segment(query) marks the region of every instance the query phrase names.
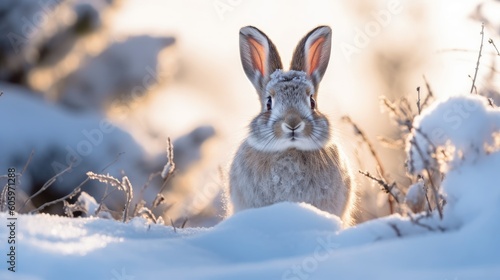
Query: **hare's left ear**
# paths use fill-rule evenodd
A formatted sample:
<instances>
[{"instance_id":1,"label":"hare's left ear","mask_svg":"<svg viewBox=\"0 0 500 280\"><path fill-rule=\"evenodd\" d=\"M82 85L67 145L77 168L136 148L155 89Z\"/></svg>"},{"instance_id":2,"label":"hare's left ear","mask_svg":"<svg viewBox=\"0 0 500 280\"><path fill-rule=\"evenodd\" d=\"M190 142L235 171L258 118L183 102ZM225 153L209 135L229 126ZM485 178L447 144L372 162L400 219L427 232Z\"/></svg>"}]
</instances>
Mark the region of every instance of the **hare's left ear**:
<instances>
[{"instance_id":1,"label":"hare's left ear","mask_svg":"<svg viewBox=\"0 0 500 280\"><path fill-rule=\"evenodd\" d=\"M304 71L312 81L316 90L324 74L328 65L331 51L331 28L327 26L319 26L308 33L298 44L295 50L290 68L291 70Z\"/></svg>"}]
</instances>

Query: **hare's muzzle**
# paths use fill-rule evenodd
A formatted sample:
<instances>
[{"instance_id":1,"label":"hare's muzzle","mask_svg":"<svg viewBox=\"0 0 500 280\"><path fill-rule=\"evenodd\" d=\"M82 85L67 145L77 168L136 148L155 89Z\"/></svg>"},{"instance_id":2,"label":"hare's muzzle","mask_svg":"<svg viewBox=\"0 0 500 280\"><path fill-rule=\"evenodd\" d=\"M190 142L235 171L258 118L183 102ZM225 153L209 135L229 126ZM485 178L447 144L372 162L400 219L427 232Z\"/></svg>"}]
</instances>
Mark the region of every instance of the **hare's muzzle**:
<instances>
[{"instance_id":1,"label":"hare's muzzle","mask_svg":"<svg viewBox=\"0 0 500 280\"><path fill-rule=\"evenodd\" d=\"M288 134L289 133L296 134L294 133L299 133L303 131L305 127L305 124L301 117L296 113L292 113L287 115L281 125L281 127L284 133Z\"/></svg>"}]
</instances>

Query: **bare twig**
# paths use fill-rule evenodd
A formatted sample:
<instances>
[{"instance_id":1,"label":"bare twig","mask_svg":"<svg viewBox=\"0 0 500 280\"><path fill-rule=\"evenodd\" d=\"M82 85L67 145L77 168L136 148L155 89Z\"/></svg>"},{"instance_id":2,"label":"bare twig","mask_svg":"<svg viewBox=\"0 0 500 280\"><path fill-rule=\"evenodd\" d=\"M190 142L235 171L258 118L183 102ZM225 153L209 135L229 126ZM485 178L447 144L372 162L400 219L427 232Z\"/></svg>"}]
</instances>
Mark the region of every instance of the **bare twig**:
<instances>
[{"instance_id":1,"label":"bare twig","mask_svg":"<svg viewBox=\"0 0 500 280\"><path fill-rule=\"evenodd\" d=\"M499 55L500 57L500 52L494 42L491 38L489 38L488 43L492 44L496 51L498 57Z\"/></svg>"},{"instance_id":2,"label":"bare twig","mask_svg":"<svg viewBox=\"0 0 500 280\"><path fill-rule=\"evenodd\" d=\"M31 162L34 155L34 149L33 149L30 154L30 155L23 168L21 172L20 173L19 179L20 179L26 170L28 166Z\"/></svg>"},{"instance_id":3,"label":"bare twig","mask_svg":"<svg viewBox=\"0 0 500 280\"><path fill-rule=\"evenodd\" d=\"M477 87L473 84L473 88L475 92L475 94L479 94L478 93ZM470 75L468 75L468 78L474 83L473 77Z\"/></svg>"},{"instance_id":4,"label":"bare twig","mask_svg":"<svg viewBox=\"0 0 500 280\"><path fill-rule=\"evenodd\" d=\"M374 181L380 185L386 193L390 194L394 199L397 203L400 203L400 198L399 200L398 194L400 192L395 182L390 185L384 180L375 177L368 172L364 172L360 170L358 172L368 178ZM394 194L393 190L396 189L398 193L395 193Z\"/></svg>"},{"instance_id":5,"label":"bare twig","mask_svg":"<svg viewBox=\"0 0 500 280\"><path fill-rule=\"evenodd\" d=\"M487 98L489 106L493 108L497 108L496 107L492 98Z\"/></svg>"},{"instance_id":6,"label":"bare twig","mask_svg":"<svg viewBox=\"0 0 500 280\"><path fill-rule=\"evenodd\" d=\"M384 180L385 181L387 181L387 179L385 171L382 162L377 153L374 146L368 138L363 130L361 130L357 124L353 122L351 118L348 116L344 116L340 119L345 122L349 123L353 128L356 135L359 135L363 142L367 145L370 152L376 163L376 167L379 174ZM388 196L388 202L390 213L393 214L394 212L394 208L393 201L391 197L392 196ZM397 202L399 203L398 199Z\"/></svg>"},{"instance_id":7,"label":"bare twig","mask_svg":"<svg viewBox=\"0 0 500 280\"><path fill-rule=\"evenodd\" d=\"M181 226L181 228L184 228L188 220L188 218L185 218Z\"/></svg>"},{"instance_id":8,"label":"bare twig","mask_svg":"<svg viewBox=\"0 0 500 280\"><path fill-rule=\"evenodd\" d=\"M474 75L470 92L472 94L474 89L476 80L481 57L482 53L483 44L484 38L484 23L482 23L481 26L481 42L478 57L477 61Z\"/></svg>"},{"instance_id":9,"label":"bare twig","mask_svg":"<svg viewBox=\"0 0 500 280\"><path fill-rule=\"evenodd\" d=\"M424 74L423 78L426 86L427 91L427 95L424 100L421 107L422 109L426 107L427 106L430 99L434 97L434 95L429 83Z\"/></svg>"},{"instance_id":10,"label":"bare twig","mask_svg":"<svg viewBox=\"0 0 500 280\"><path fill-rule=\"evenodd\" d=\"M89 178L88 178L85 180L76 187L72 192L67 195L60 198L46 203L42 205L36 209L29 212L30 214L37 213L49 206L63 201L67 199L70 199L81 191L81 187L87 182L89 181Z\"/></svg>"},{"instance_id":11,"label":"bare twig","mask_svg":"<svg viewBox=\"0 0 500 280\"><path fill-rule=\"evenodd\" d=\"M100 172L102 173L103 172L118 161L123 154L125 154L125 152L120 152L120 154L119 152L113 161L112 161L108 164L102 169L101 170Z\"/></svg>"},{"instance_id":12,"label":"bare twig","mask_svg":"<svg viewBox=\"0 0 500 280\"><path fill-rule=\"evenodd\" d=\"M169 217L171 224L171 226L173 227L175 234L177 232L176 227L172 219L170 218Z\"/></svg>"},{"instance_id":13,"label":"bare twig","mask_svg":"<svg viewBox=\"0 0 500 280\"><path fill-rule=\"evenodd\" d=\"M425 182L423 185L425 198L426 200L426 202L428 206L428 211L426 211L432 213L432 207L428 194L428 188L425 184ZM417 175L418 179L420 179L424 180L423 176L421 175Z\"/></svg>"},{"instance_id":14,"label":"bare twig","mask_svg":"<svg viewBox=\"0 0 500 280\"><path fill-rule=\"evenodd\" d=\"M371 142L366 135L363 130L361 130L357 124L353 122L351 118L348 116L344 116L343 115L342 120L348 123L354 128L355 134L360 136L363 142L367 145L370 152L370 153L375 160L379 172L381 176L385 179L386 174L382 164L382 162L377 153L374 146Z\"/></svg>"},{"instance_id":15,"label":"bare twig","mask_svg":"<svg viewBox=\"0 0 500 280\"><path fill-rule=\"evenodd\" d=\"M31 213L37 213L49 206L65 200L69 198L70 199L75 195L81 191L81 187L91 179L88 177L78 185L72 192L67 195L53 201L45 203L36 209L29 212ZM117 156L114 160L105 166L101 171L102 172L103 172L108 168L118 161L119 157L123 154L125 153L121 152Z\"/></svg>"},{"instance_id":16,"label":"bare twig","mask_svg":"<svg viewBox=\"0 0 500 280\"><path fill-rule=\"evenodd\" d=\"M104 204L103 204L106 199L113 193L117 190L116 188L109 192L108 191L108 186L106 183L106 187L105 192L99 204L97 210L96 208L95 214L96 216L102 211ZM90 178L87 178L87 180L90 180Z\"/></svg>"},{"instance_id":17,"label":"bare twig","mask_svg":"<svg viewBox=\"0 0 500 280\"><path fill-rule=\"evenodd\" d=\"M26 170L28 166L31 162L34 155L34 151L33 149L28 158L21 172L15 174L15 175L17 179L18 183L20 183L22 176ZM4 175L0 175L0 179L10 178L6 175L6 174Z\"/></svg>"},{"instance_id":18,"label":"bare twig","mask_svg":"<svg viewBox=\"0 0 500 280\"><path fill-rule=\"evenodd\" d=\"M420 86L418 86L416 90L417 90L417 100L416 104L417 106L419 116L421 113L421 105L420 101L421 103L420 92Z\"/></svg>"},{"instance_id":19,"label":"bare twig","mask_svg":"<svg viewBox=\"0 0 500 280\"><path fill-rule=\"evenodd\" d=\"M7 205L7 193L9 185L7 184L6 183L0 194L0 211L3 211L5 206ZM32 150L23 168L20 173L16 173L15 175L17 179L17 183L20 184L23 175L26 170L32 159L34 154L34 150ZM9 177L6 175L2 175L1 174L0 179L7 178Z\"/></svg>"},{"instance_id":20,"label":"bare twig","mask_svg":"<svg viewBox=\"0 0 500 280\"><path fill-rule=\"evenodd\" d=\"M382 104L392 113L391 118L394 119L400 128L401 132L406 133L402 128L409 130L406 132L410 132L411 130L414 117L415 117L412 111L410 104L406 98L401 98L398 105L388 99L382 95L381 100Z\"/></svg>"},{"instance_id":21,"label":"bare twig","mask_svg":"<svg viewBox=\"0 0 500 280\"><path fill-rule=\"evenodd\" d=\"M137 209L139 204L140 204L143 199L145 190L149 187L150 184L153 179L154 178L161 175L161 172L154 172L156 173L151 173L148 178L148 179L142 187L141 187L135 208Z\"/></svg>"},{"instance_id":22,"label":"bare twig","mask_svg":"<svg viewBox=\"0 0 500 280\"><path fill-rule=\"evenodd\" d=\"M398 237L402 237L401 231L399 229L396 224L390 223L387 224L395 231L395 232L397 236Z\"/></svg>"},{"instance_id":23,"label":"bare twig","mask_svg":"<svg viewBox=\"0 0 500 280\"><path fill-rule=\"evenodd\" d=\"M114 189L110 192L108 194L108 186L106 183L106 188L103 196L95 213L96 217L99 214L102 209L104 200L117 189ZM109 167L118 161L122 154L123 156L124 152L120 152L115 158L115 159L103 168L100 172L103 172ZM87 177L86 181L91 179Z\"/></svg>"},{"instance_id":24,"label":"bare twig","mask_svg":"<svg viewBox=\"0 0 500 280\"><path fill-rule=\"evenodd\" d=\"M429 168L429 163L425 157L424 156L422 151L419 146L413 138L411 141L410 139L410 143L415 146L420 157L423 162L424 160L424 167L428 175L428 178L431 185L435 201L436 207L438 210L438 212L441 220L443 217L442 210L440 206L439 199L438 191L433 181L432 176L431 170Z\"/></svg>"},{"instance_id":25,"label":"bare twig","mask_svg":"<svg viewBox=\"0 0 500 280\"><path fill-rule=\"evenodd\" d=\"M73 168L71 163L69 166L60 172L55 175L46 182L45 183L39 190L32 195L24 202L19 211L21 212L27 204L30 201L44 191L50 187L57 179L57 178L61 176Z\"/></svg>"},{"instance_id":26,"label":"bare twig","mask_svg":"<svg viewBox=\"0 0 500 280\"><path fill-rule=\"evenodd\" d=\"M420 216L415 219L413 216L414 215L409 214L409 218L412 223L416 225L424 228L430 231L441 231L441 232L445 231L444 229L440 227L434 228L426 224L421 223L420 219L428 217L426 216Z\"/></svg>"}]
</instances>

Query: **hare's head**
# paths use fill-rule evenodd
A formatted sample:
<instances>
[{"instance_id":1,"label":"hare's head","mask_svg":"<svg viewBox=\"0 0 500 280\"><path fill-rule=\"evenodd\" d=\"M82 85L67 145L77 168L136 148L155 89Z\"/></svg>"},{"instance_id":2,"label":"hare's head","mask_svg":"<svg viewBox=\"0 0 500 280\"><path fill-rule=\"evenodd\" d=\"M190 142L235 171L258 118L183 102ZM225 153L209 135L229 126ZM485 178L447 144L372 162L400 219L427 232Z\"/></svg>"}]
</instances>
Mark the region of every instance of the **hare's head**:
<instances>
[{"instance_id":1,"label":"hare's head","mask_svg":"<svg viewBox=\"0 0 500 280\"><path fill-rule=\"evenodd\" d=\"M331 29L327 26L321 26L312 30L300 41L295 50L289 71L283 71L280 57L274 45L266 35L255 27L248 26L240 29L240 51L241 59L245 73L256 89L261 103L261 112L251 123L248 143L256 149L263 151L281 151L291 148L302 150L315 150L323 148L330 138L330 132L329 123L326 117L317 110L317 91L328 64L331 47Z\"/></svg>"}]
</instances>

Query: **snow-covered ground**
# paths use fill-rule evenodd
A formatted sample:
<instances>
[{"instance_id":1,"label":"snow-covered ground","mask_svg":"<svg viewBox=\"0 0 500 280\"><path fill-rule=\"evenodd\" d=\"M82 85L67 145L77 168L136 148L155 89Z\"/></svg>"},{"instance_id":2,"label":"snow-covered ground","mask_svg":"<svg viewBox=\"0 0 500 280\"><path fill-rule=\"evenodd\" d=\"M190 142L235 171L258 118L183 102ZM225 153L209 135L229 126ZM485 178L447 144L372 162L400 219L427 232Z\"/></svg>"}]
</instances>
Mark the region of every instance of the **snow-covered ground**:
<instances>
[{"instance_id":1,"label":"snow-covered ground","mask_svg":"<svg viewBox=\"0 0 500 280\"><path fill-rule=\"evenodd\" d=\"M282 203L267 207L239 212L211 228L197 228L175 229L169 225L149 224L140 217L125 223L97 218L68 218L45 215L18 215L15 227L16 272L9 272L7 239L10 233L7 213L0 213L0 220L5 224L0 227L4 268L0 271L0 279L111 279L115 280L136 279L500 279L500 218L500 188L498 184L498 171L500 167L500 110L490 107L483 97L459 96L435 104L416 119L414 124L420 132L410 135L408 150L413 173L419 173L425 167L439 169L446 174L441 184L441 194L446 200L441 220L436 210L429 215L419 214L409 217L395 215L370 221L344 230L339 219L306 204ZM444 146L449 156L432 161L437 158L426 141L432 141L435 146ZM421 152L415 153L416 144L421 148Z\"/></svg>"},{"instance_id":2,"label":"snow-covered ground","mask_svg":"<svg viewBox=\"0 0 500 280\"><path fill-rule=\"evenodd\" d=\"M231 217L213 228L179 229L175 231L171 226L149 225L142 219L134 219L127 224L95 218L75 219L44 215L18 217L16 273L3 270L0 274L2 279L175 279L497 279L500 274L500 242L496 234L500 229L499 206L495 206L496 212L486 215L476 222L456 230L431 232L426 229L410 225L410 221L397 217L391 217L366 223L354 228L339 230L340 224L337 218L304 204L283 203L264 208L245 211ZM413 237L398 238L390 223L399 226L402 234L413 230ZM2 227L1 237L7 235L6 227ZM0 217L5 221L6 214L2 213Z\"/></svg>"}]
</instances>

